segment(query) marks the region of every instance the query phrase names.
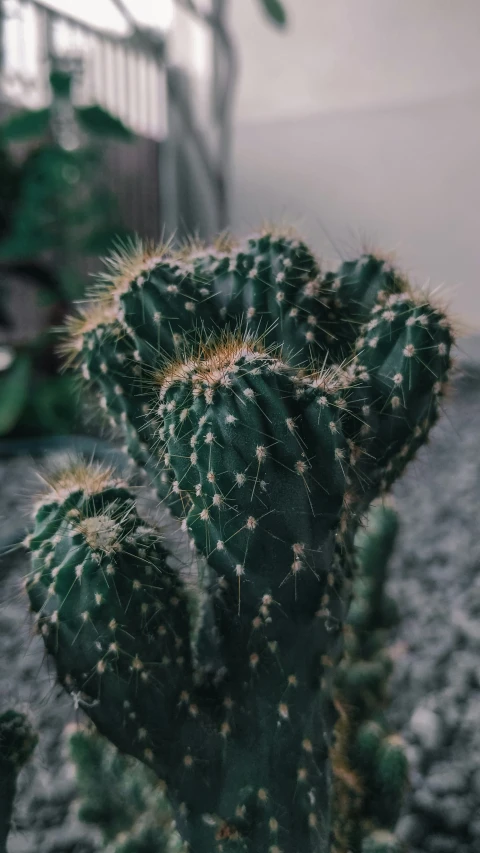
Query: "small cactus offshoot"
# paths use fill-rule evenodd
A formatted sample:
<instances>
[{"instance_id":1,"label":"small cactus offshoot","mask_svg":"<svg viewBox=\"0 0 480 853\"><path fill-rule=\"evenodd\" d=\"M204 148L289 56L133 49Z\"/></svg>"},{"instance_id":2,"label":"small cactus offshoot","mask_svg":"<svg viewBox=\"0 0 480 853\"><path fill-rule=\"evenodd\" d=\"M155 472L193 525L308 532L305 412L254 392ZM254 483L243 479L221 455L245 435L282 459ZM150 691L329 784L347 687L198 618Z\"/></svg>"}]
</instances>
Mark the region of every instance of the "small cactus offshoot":
<instances>
[{"instance_id":1,"label":"small cactus offshoot","mask_svg":"<svg viewBox=\"0 0 480 853\"><path fill-rule=\"evenodd\" d=\"M123 752L144 762L162 781L180 834L190 853L327 853L333 844L331 750L335 724L344 711L334 696L334 680L344 648L344 625L355 579L354 536L372 500L387 491L428 435L437 415L449 367L453 334L445 315L412 289L390 264L369 254L326 273L308 247L293 233L267 229L240 244L224 234L214 246L136 248L114 258L87 307L71 323L64 347L68 361L94 389L135 463L143 468L209 570L204 607L195 604L158 528L140 518L132 488L111 470L75 463L50 479L35 508L35 528L30 540L34 566L26 586L46 647L55 659L59 680L105 736ZM379 655L342 675L352 695L376 695L385 677L385 660ZM379 772L391 784L397 744L389 738L380 744ZM378 731L365 732L361 761L368 762ZM374 843L387 844L384 825L367 827ZM370 618L364 599L357 606L359 620Z\"/></svg>"},{"instance_id":2,"label":"small cactus offshoot","mask_svg":"<svg viewBox=\"0 0 480 853\"><path fill-rule=\"evenodd\" d=\"M16 789L18 773L31 756L37 743L38 738L26 716L22 713L12 710L8 710L0 714L0 853L6 853L7 838L11 827L12 813Z\"/></svg>"}]
</instances>

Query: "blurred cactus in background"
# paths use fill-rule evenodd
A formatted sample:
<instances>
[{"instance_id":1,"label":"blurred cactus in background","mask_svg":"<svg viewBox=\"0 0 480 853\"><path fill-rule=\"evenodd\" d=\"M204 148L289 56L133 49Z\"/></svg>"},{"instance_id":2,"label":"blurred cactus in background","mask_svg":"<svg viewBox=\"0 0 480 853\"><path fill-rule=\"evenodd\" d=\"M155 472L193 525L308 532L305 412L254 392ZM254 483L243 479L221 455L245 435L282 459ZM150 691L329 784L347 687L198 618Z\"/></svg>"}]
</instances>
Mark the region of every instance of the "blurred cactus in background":
<instances>
[{"instance_id":1,"label":"blurred cactus in background","mask_svg":"<svg viewBox=\"0 0 480 853\"><path fill-rule=\"evenodd\" d=\"M187 585L161 530L139 514L134 489L112 469L76 461L49 476L34 508L35 528L28 540L34 564L26 585L38 630L55 661L59 680L97 727L121 752L139 759L160 778L186 850L203 851L347 853L351 820L355 825L355 850L370 853L396 849L390 829L398 813L405 777L404 755L395 737L381 729L388 661L380 646L395 613L383 593L384 570L396 523L385 509L377 536L359 547L361 567L357 573L355 539L370 502L385 493L429 435L448 375L453 337L449 321L384 260L370 255L326 273L301 239L286 230L266 229L240 244L225 234L211 247L194 242L183 248L135 246L114 256L86 307L71 321L64 349L68 362L95 393L116 434L121 434L135 465L143 468L207 569L197 588ZM343 761L354 778L365 758L361 782L370 786L357 815L354 792L335 785ZM379 749L371 760L370 740L378 735ZM349 823L337 831L342 808Z\"/></svg>"},{"instance_id":2,"label":"blurred cactus in background","mask_svg":"<svg viewBox=\"0 0 480 853\"><path fill-rule=\"evenodd\" d=\"M397 534L398 520L394 509L387 505L379 505L370 511L365 530L360 530L355 541L358 566L353 585L352 600L345 626L345 651L335 677L334 700L340 716L336 728L332 759L334 779L334 822L335 842L331 852L349 850L353 853L368 853L396 852L399 843L391 833L398 819L408 778L407 760L400 737L389 731L385 716L389 700L387 686L393 663L386 645L389 630L398 622L399 616L396 603L385 592L388 564ZM392 836L387 844L389 831Z\"/></svg>"},{"instance_id":3,"label":"blurred cactus in background","mask_svg":"<svg viewBox=\"0 0 480 853\"><path fill-rule=\"evenodd\" d=\"M12 821L12 813L18 774L24 765L30 758L37 743L37 736L25 715L14 710L7 710L0 714L0 853L6 853L6 844Z\"/></svg>"},{"instance_id":4,"label":"blurred cactus in background","mask_svg":"<svg viewBox=\"0 0 480 853\"><path fill-rule=\"evenodd\" d=\"M79 796L78 816L83 822L100 827L106 849L112 853L181 853L181 841L174 828L172 812L161 784L153 772L138 761L122 754L92 728L74 726L67 733L70 756L74 764Z\"/></svg>"}]
</instances>

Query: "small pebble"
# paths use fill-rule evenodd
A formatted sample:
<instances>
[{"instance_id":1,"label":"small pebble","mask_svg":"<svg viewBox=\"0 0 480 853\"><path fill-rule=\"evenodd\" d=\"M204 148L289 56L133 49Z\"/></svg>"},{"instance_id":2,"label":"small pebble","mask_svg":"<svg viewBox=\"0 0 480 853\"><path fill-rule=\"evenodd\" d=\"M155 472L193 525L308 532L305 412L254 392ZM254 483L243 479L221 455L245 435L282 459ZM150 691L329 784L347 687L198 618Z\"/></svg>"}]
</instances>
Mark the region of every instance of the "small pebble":
<instances>
[{"instance_id":1,"label":"small pebble","mask_svg":"<svg viewBox=\"0 0 480 853\"><path fill-rule=\"evenodd\" d=\"M443 725L440 717L435 711L420 706L414 712L410 720L410 730L417 738L423 748L430 751L438 749L442 743L443 735Z\"/></svg>"}]
</instances>

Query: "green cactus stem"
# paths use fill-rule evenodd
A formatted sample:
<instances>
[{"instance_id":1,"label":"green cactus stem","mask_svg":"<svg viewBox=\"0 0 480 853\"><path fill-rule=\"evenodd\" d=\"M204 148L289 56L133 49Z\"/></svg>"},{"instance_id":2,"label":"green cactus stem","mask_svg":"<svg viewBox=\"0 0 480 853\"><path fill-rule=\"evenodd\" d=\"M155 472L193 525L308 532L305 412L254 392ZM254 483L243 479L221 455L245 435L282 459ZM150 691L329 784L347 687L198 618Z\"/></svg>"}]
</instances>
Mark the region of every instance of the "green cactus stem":
<instances>
[{"instance_id":1,"label":"green cactus stem","mask_svg":"<svg viewBox=\"0 0 480 853\"><path fill-rule=\"evenodd\" d=\"M68 321L68 334L61 346L67 366L77 368L82 382L95 391L103 414L108 420L115 434L119 432L125 441L124 448L136 465L145 470L160 499L167 502L170 510L176 515L181 514L183 510L178 498L172 492L170 480L166 471L160 468L154 454L155 440L148 418L152 402L151 381L135 347L135 343L118 321L112 304L107 301L99 301L82 310Z\"/></svg>"},{"instance_id":2,"label":"green cactus stem","mask_svg":"<svg viewBox=\"0 0 480 853\"><path fill-rule=\"evenodd\" d=\"M214 290L214 278L205 268L205 251L193 242L177 253L172 253L167 245L145 247L140 243L117 254L107 261L108 269L93 295L98 297L100 291L102 300L111 304L117 318L133 340L140 359L146 365L155 366L159 355L172 356L190 331L220 322L220 308Z\"/></svg>"},{"instance_id":3,"label":"green cactus stem","mask_svg":"<svg viewBox=\"0 0 480 853\"><path fill-rule=\"evenodd\" d=\"M291 364L306 365L313 358L329 358L329 350L336 342L339 316L328 288L322 279L319 262L304 243L292 232L273 229L252 237L232 252L236 263L230 265L230 280L227 284L227 314L235 328L243 319L245 328L258 335L263 334L268 345L279 344Z\"/></svg>"},{"instance_id":4,"label":"green cactus stem","mask_svg":"<svg viewBox=\"0 0 480 853\"><path fill-rule=\"evenodd\" d=\"M395 615L379 591L383 578L366 571L357 588L356 628L343 629L355 578L353 547L355 534L372 499L387 490L423 442L436 418L449 367L452 332L444 315L411 291L407 281L387 264L371 255L324 275L309 248L290 232L266 229L240 244L225 234L211 247L193 243L176 253L169 247L118 254L92 295L93 304L70 334L70 352L77 369L90 376L114 422L122 424L131 456L144 467L167 504L179 517L193 550L207 565L207 585L201 604L192 600L156 528L140 519L131 489L111 471L75 465L55 478L36 506L32 573L26 586L45 644L55 659L59 678L99 729L119 750L144 762L164 782L179 833L191 853L328 853L332 839L332 771L330 757L335 722L344 724L346 810L351 799L360 803L361 838L389 827L401 788L402 758L379 710L391 663L376 641L362 632L381 603L383 625ZM345 643L351 666L338 667ZM374 754L377 789L367 773ZM343 695L334 697L336 670ZM370 843L387 843L379 833Z\"/></svg>"},{"instance_id":5,"label":"green cactus stem","mask_svg":"<svg viewBox=\"0 0 480 853\"><path fill-rule=\"evenodd\" d=\"M341 570L333 568L333 540L328 531L332 521L320 517L315 537L324 536L323 553L307 558L306 554L285 553L277 578L262 575L263 564L258 567L257 587L262 589L252 618L252 605L230 615L232 623L224 637L226 673L217 684L197 684L192 664L190 623L186 593L179 578L170 570L157 533L140 522L130 493L109 471L79 468L62 473L36 506L36 527L30 541L34 568L26 586L46 647L55 657L59 678L102 732L123 751L141 759L164 780L180 831L194 850L225 850L224 842L233 836L247 850L259 851L275 837L294 840L299 849L314 850L328 844L329 798L328 746L334 720L328 693L333 662L341 653L341 624L345 600ZM296 601L291 588L287 614L273 595L296 558L305 560L305 577L310 562L317 592L308 606L300 582ZM252 767L251 756L261 743L256 767Z\"/></svg>"},{"instance_id":6,"label":"green cactus stem","mask_svg":"<svg viewBox=\"0 0 480 853\"><path fill-rule=\"evenodd\" d=\"M253 618L262 596L273 595L285 613L305 611L310 617L316 605L311 592L318 590L318 576L330 562L346 486L346 449L336 397L325 389L330 375L302 383L286 362L264 349L260 340L226 335L202 349L197 356L171 362L159 376L159 434L164 443L162 453L163 463L173 471L175 486L192 503L184 524L192 534L198 549L235 595L238 584L244 592L244 604ZM309 459L308 448L316 448L315 458Z\"/></svg>"},{"instance_id":7,"label":"green cactus stem","mask_svg":"<svg viewBox=\"0 0 480 853\"><path fill-rule=\"evenodd\" d=\"M371 320L375 306L383 300L387 301L390 296L404 292L409 289L408 282L395 268L389 259L371 254L363 254L360 258L342 263L336 272L325 274L325 285L330 288L335 310L342 318L341 327L337 329L336 341L333 347L332 356L341 360L348 357L363 327Z\"/></svg>"}]
</instances>

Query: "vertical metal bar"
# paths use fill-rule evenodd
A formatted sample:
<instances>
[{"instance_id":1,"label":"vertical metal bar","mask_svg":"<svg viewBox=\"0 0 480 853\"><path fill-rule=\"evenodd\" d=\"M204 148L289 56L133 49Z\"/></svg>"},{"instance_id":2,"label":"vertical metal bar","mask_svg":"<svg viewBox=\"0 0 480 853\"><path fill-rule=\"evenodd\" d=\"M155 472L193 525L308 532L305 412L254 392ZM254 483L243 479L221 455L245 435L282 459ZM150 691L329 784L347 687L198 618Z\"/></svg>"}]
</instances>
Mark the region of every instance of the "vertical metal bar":
<instances>
[{"instance_id":1,"label":"vertical metal bar","mask_svg":"<svg viewBox=\"0 0 480 853\"><path fill-rule=\"evenodd\" d=\"M18 14L15 20L15 75L20 91L20 98L23 104L24 100L24 83L21 68L20 57L22 52L23 28L23 4L18 6Z\"/></svg>"},{"instance_id":2,"label":"vertical metal bar","mask_svg":"<svg viewBox=\"0 0 480 853\"><path fill-rule=\"evenodd\" d=\"M177 233L179 225L178 184L177 145L178 122L175 113L175 107L170 94L167 95L167 133L164 141L159 144L158 158L159 168L158 184L159 192L159 211L161 236L168 239ZM167 77L167 92L169 93L171 88L168 84L168 76L170 72L167 59L166 73Z\"/></svg>"},{"instance_id":3,"label":"vertical metal bar","mask_svg":"<svg viewBox=\"0 0 480 853\"><path fill-rule=\"evenodd\" d=\"M46 10L37 6L35 8L35 20L36 46L38 66L39 71L38 74L39 98L42 107L48 103L49 95L47 76L48 62L48 57L46 47Z\"/></svg>"},{"instance_id":4,"label":"vertical metal bar","mask_svg":"<svg viewBox=\"0 0 480 853\"><path fill-rule=\"evenodd\" d=\"M116 115L124 121L125 111L125 95L122 80L122 48L119 43L115 43L113 47L114 54L113 59L114 74L116 93Z\"/></svg>"},{"instance_id":5,"label":"vertical metal bar","mask_svg":"<svg viewBox=\"0 0 480 853\"><path fill-rule=\"evenodd\" d=\"M86 36L86 57L84 79L84 86L82 95L84 104L88 104L95 100L95 39L93 34L90 30Z\"/></svg>"},{"instance_id":6,"label":"vertical metal bar","mask_svg":"<svg viewBox=\"0 0 480 853\"><path fill-rule=\"evenodd\" d=\"M127 125L131 126L131 101L130 92L129 69L129 52L127 47L123 44L122 49L122 71L119 77L122 83L122 86L125 108L123 116L123 120Z\"/></svg>"},{"instance_id":7,"label":"vertical metal bar","mask_svg":"<svg viewBox=\"0 0 480 853\"><path fill-rule=\"evenodd\" d=\"M121 77L119 73L119 45L114 41L111 45L111 61L112 65L114 89L115 93L114 101L115 105L114 109L115 113L118 117L121 117L124 101L123 93L122 92Z\"/></svg>"},{"instance_id":8,"label":"vertical metal bar","mask_svg":"<svg viewBox=\"0 0 480 853\"><path fill-rule=\"evenodd\" d=\"M5 17L4 12L4 6L2 2L0 2L0 93L4 92L3 91L3 79L5 59L5 52L4 37L5 39L4 20Z\"/></svg>"},{"instance_id":9,"label":"vertical metal bar","mask_svg":"<svg viewBox=\"0 0 480 853\"><path fill-rule=\"evenodd\" d=\"M231 169L231 137L233 88L236 74L236 60L234 48L229 37L226 21L226 0L212 0L212 16L215 25L213 29L214 49L214 65L211 83L213 98L212 120L216 123L218 137L217 160L219 178L217 192L219 226L222 230L228 226L230 213L230 194L229 177Z\"/></svg>"},{"instance_id":10,"label":"vertical metal bar","mask_svg":"<svg viewBox=\"0 0 480 853\"><path fill-rule=\"evenodd\" d=\"M113 103L112 82L109 43L107 39L102 35L100 39L102 60L103 80L102 102L108 110L112 110Z\"/></svg>"},{"instance_id":11,"label":"vertical metal bar","mask_svg":"<svg viewBox=\"0 0 480 853\"><path fill-rule=\"evenodd\" d=\"M103 67L102 42L100 36L96 33L94 37L94 55L95 59L94 68L94 89L95 101L101 105L103 101L103 82L104 78L102 73Z\"/></svg>"},{"instance_id":12,"label":"vertical metal bar","mask_svg":"<svg viewBox=\"0 0 480 853\"><path fill-rule=\"evenodd\" d=\"M129 119L131 126L137 133L139 129L138 112L137 87L137 56L134 49L130 48L128 52L128 79L129 101L130 114Z\"/></svg>"},{"instance_id":13,"label":"vertical metal bar","mask_svg":"<svg viewBox=\"0 0 480 853\"><path fill-rule=\"evenodd\" d=\"M141 132L145 137L148 133L148 99L147 66L147 59L144 53L142 51L139 55L139 87L138 94L140 106L141 122Z\"/></svg>"}]
</instances>

